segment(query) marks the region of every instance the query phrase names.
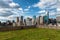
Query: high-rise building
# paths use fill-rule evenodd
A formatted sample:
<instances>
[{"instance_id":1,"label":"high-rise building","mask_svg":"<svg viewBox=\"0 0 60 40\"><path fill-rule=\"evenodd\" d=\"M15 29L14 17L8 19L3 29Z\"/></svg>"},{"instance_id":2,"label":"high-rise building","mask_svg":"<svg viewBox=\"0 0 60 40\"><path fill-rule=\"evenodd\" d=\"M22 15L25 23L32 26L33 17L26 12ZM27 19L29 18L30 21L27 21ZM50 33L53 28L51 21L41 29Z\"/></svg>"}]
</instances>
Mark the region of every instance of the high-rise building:
<instances>
[{"instance_id":1,"label":"high-rise building","mask_svg":"<svg viewBox=\"0 0 60 40\"><path fill-rule=\"evenodd\" d=\"M32 24L32 18L27 18L26 20L26 24L27 26L31 26Z\"/></svg>"},{"instance_id":2,"label":"high-rise building","mask_svg":"<svg viewBox=\"0 0 60 40\"><path fill-rule=\"evenodd\" d=\"M26 27L26 19L24 19L24 24Z\"/></svg>"},{"instance_id":3,"label":"high-rise building","mask_svg":"<svg viewBox=\"0 0 60 40\"><path fill-rule=\"evenodd\" d=\"M21 16L20 21L20 25L23 25L23 16Z\"/></svg>"},{"instance_id":4,"label":"high-rise building","mask_svg":"<svg viewBox=\"0 0 60 40\"><path fill-rule=\"evenodd\" d=\"M44 24L47 24L49 20L48 16L47 15L43 17Z\"/></svg>"},{"instance_id":5,"label":"high-rise building","mask_svg":"<svg viewBox=\"0 0 60 40\"><path fill-rule=\"evenodd\" d=\"M17 26L16 25L15 21L13 19L12 24L13 22L13 27Z\"/></svg>"},{"instance_id":6,"label":"high-rise building","mask_svg":"<svg viewBox=\"0 0 60 40\"><path fill-rule=\"evenodd\" d=\"M32 23L32 25L35 25L36 23L36 16L33 16Z\"/></svg>"},{"instance_id":7,"label":"high-rise building","mask_svg":"<svg viewBox=\"0 0 60 40\"><path fill-rule=\"evenodd\" d=\"M40 19L40 24L43 24L43 16L41 16Z\"/></svg>"},{"instance_id":8,"label":"high-rise building","mask_svg":"<svg viewBox=\"0 0 60 40\"><path fill-rule=\"evenodd\" d=\"M16 25L19 26L20 26L19 17L17 17L16 21Z\"/></svg>"},{"instance_id":9,"label":"high-rise building","mask_svg":"<svg viewBox=\"0 0 60 40\"><path fill-rule=\"evenodd\" d=\"M19 22L19 18L18 16L16 22L18 23Z\"/></svg>"},{"instance_id":10,"label":"high-rise building","mask_svg":"<svg viewBox=\"0 0 60 40\"><path fill-rule=\"evenodd\" d=\"M37 16L36 20L36 24L39 25L39 18Z\"/></svg>"},{"instance_id":11,"label":"high-rise building","mask_svg":"<svg viewBox=\"0 0 60 40\"><path fill-rule=\"evenodd\" d=\"M36 20L37 21L37 25L40 25L41 16L38 16Z\"/></svg>"},{"instance_id":12,"label":"high-rise building","mask_svg":"<svg viewBox=\"0 0 60 40\"><path fill-rule=\"evenodd\" d=\"M21 21L23 21L23 16L21 16Z\"/></svg>"},{"instance_id":13,"label":"high-rise building","mask_svg":"<svg viewBox=\"0 0 60 40\"><path fill-rule=\"evenodd\" d=\"M40 17L42 16L39 16L38 19L38 20L40 26Z\"/></svg>"},{"instance_id":14,"label":"high-rise building","mask_svg":"<svg viewBox=\"0 0 60 40\"><path fill-rule=\"evenodd\" d=\"M60 24L60 16L57 16L56 18L57 22L59 22Z\"/></svg>"},{"instance_id":15,"label":"high-rise building","mask_svg":"<svg viewBox=\"0 0 60 40\"><path fill-rule=\"evenodd\" d=\"M49 23L49 11L47 11L45 16L43 18L44 23L47 24Z\"/></svg>"}]
</instances>

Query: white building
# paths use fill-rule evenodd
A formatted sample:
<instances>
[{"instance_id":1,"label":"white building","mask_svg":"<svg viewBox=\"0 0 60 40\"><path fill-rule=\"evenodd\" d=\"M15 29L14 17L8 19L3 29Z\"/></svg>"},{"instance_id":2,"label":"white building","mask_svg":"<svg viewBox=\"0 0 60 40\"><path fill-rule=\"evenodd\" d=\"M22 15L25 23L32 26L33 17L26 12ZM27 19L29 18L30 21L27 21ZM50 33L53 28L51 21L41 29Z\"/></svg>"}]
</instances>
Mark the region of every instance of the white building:
<instances>
[{"instance_id":1,"label":"white building","mask_svg":"<svg viewBox=\"0 0 60 40\"><path fill-rule=\"evenodd\" d=\"M31 26L32 24L32 19L31 18L27 18L26 20L26 24L27 26Z\"/></svg>"},{"instance_id":2,"label":"white building","mask_svg":"<svg viewBox=\"0 0 60 40\"><path fill-rule=\"evenodd\" d=\"M40 19L40 24L43 24L43 16L41 16Z\"/></svg>"},{"instance_id":3,"label":"white building","mask_svg":"<svg viewBox=\"0 0 60 40\"><path fill-rule=\"evenodd\" d=\"M16 25L19 26L20 26L20 24L19 17L17 17L16 21Z\"/></svg>"},{"instance_id":4,"label":"white building","mask_svg":"<svg viewBox=\"0 0 60 40\"><path fill-rule=\"evenodd\" d=\"M57 22L60 22L60 16L57 16L56 18Z\"/></svg>"}]
</instances>

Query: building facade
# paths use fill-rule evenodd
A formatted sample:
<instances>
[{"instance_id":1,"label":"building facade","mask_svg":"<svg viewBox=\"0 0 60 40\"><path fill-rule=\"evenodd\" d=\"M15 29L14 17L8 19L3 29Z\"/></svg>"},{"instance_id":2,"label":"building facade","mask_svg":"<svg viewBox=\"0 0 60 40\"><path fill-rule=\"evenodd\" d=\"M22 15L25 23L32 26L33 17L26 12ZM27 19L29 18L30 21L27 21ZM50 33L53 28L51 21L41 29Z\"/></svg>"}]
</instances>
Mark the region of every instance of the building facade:
<instances>
[{"instance_id":1,"label":"building facade","mask_svg":"<svg viewBox=\"0 0 60 40\"><path fill-rule=\"evenodd\" d=\"M43 24L43 16L41 16L40 19L40 24Z\"/></svg>"},{"instance_id":2,"label":"building facade","mask_svg":"<svg viewBox=\"0 0 60 40\"><path fill-rule=\"evenodd\" d=\"M26 24L27 26L31 26L32 24L32 18L27 18L26 20Z\"/></svg>"},{"instance_id":3,"label":"building facade","mask_svg":"<svg viewBox=\"0 0 60 40\"><path fill-rule=\"evenodd\" d=\"M32 25L36 25L36 16L33 16L32 21Z\"/></svg>"},{"instance_id":4,"label":"building facade","mask_svg":"<svg viewBox=\"0 0 60 40\"><path fill-rule=\"evenodd\" d=\"M20 19L20 25L24 25L23 20L23 16L21 16Z\"/></svg>"},{"instance_id":5,"label":"building facade","mask_svg":"<svg viewBox=\"0 0 60 40\"><path fill-rule=\"evenodd\" d=\"M17 17L16 22L16 26L20 26L19 17Z\"/></svg>"},{"instance_id":6,"label":"building facade","mask_svg":"<svg viewBox=\"0 0 60 40\"><path fill-rule=\"evenodd\" d=\"M60 22L60 16L57 16L56 18L57 22Z\"/></svg>"}]
</instances>

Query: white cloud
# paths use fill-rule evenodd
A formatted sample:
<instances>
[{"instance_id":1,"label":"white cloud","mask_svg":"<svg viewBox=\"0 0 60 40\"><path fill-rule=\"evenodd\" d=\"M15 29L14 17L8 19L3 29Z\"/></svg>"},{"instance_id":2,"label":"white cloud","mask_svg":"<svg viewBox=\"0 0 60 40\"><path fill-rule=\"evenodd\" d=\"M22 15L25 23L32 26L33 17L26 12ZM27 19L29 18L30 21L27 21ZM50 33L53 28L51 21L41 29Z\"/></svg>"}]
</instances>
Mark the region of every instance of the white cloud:
<instances>
[{"instance_id":1,"label":"white cloud","mask_svg":"<svg viewBox=\"0 0 60 40\"><path fill-rule=\"evenodd\" d=\"M3 22L7 22L5 21L9 19L6 17L1 17L0 15L0 21Z\"/></svg>"},{"instance_id":2,"label":"white cloud","mask_svg":"<svg viewBox=\"0 0 60 40\"><path fill-rule=\"evenodd\" d=\"M52 16L57 15L55 14L57 13L53 12L48 15Z\"/></svg>"},{"instance_id":3,"label":"white cloud","mask_svg":"<svg viewBox=\"0 0 60 40\"><path fill-rule=\"evenodd\" d=\"M1 17L0 15L0 19L8 19L5 17Z\"/></svg>"},{"instance_id":4,"label":"white cloud","mask_svg":"<svg viewBox=\"0 0 60 40\"><path fill-rule=\"evenodd\" d=\"M57 8L57 11L60 11L60 8Z\"/></svg>"},{"instance_id":5,"label":"white cloud","mask_svg":"<svg viewBox=\"0 0 60 40\"><path fill-rule=\"evenodd\" d=\"M37 4L33 5L33 7L37 7L42 8L44 6L43 3L44 2L38 2Z\"/></svg>"},{"instance_id":6,"label":"white cloud","mask_svg":"<svg viewBox=\"0 0 60 40\"><path fill-rule=\"evenodd\" d=\"M5 12L3 8L0 8L0 13L6 13L6 10Z\"/></svg>"},{"instance_id":7,"label":"white cloud","mask_svg":"<svg viewBox=\"0 0 60 40\"><path fill-rule=\"evenodd\" d=\"M19 15L12 15L7 18L10 20L16 20L16 17L19 17Z\"/></svg>"},{"instance_id":8,"label":"white cloud","mask_svg":"<svg viewBox=\"0 0 60 40\"><path fill-rule=\"evenodd\" d=\"M14 0L2 0L7 3L10 3Z\"/></svg>"},{"instance_id":9,"label":"white cloud","mask_svg":"<svg viewBox=\"0 0 60 40\"><path fill-rule=\"evenodd\" d=\"M9 8L13 7L14 8L18 8L19 6L19 4L13 2L13 0L0 0L0 7L3 8Z\"/></svg>"},{"instance_id":10,"label":"white cloud","mask_svg":"<svg viewBox=\"0 0 60 40\"><path fill-rule=\"evenodd\" d=\"M59 1L60 3L60 0Z\"/></svg>"},{"instance_id":11,"label":"white cloud","mask_svg":"<svg viewBox=\"0 0 60 40\"><path fill-rule=\"evenodd\" d=\"M60 12L57 11L60 11L60 0L40 0L39 2L33 5L33 7L37 7L44 10L48 10L49 11L51 16L56 15L58 13L60 13ZM41 12L40 10L39 14ZM43 13L42 15L44 15ZM56 9L57 9L57 10L56 11Z\"/></svg>"},{"instance_id":12,"label":"white cloud","mask_svg":"<svg viewBox=\"0 0 60 40\"><path fill-rule=\"evenodd\" d=\"M41 14L41 16L45 16L47 14Z\"/></svg>"},{"instance_id":13,"label":"white cloud","mask_svg":"<svg viewBox=\"0 0 60 40\"><path fill-rule=\"evenodd\" d=\"M22 8L18 8L20 10L24 10Z\"/></svg>"},{"instance_id":14,"label":"white cloud","mask_svg":"<svg viewBox=\"0 0 60 40\"><path fill-rule=\"evenodd\" d=\"M13 2L13 0L0 0L0 19L3 18L1 19L6 20L9 19L10 15L11 17L15 17L19 15L23 15L24 11L23 13L23 10L18 3ZM7 16L7 19L6 18Z\"/></svg>"},{"instance_id":15,"label":"white cloud","mask_svg":"<svg viewBox=\"0 0 60 40\"><path fill-rule=\"evenodd\" d=\"M13 3L9 3L10 8L11 7L15 7L20 5L19 4L12 2Z\"/></svg>"},{"instance_id":16,"label":"white cloud","mask_svg":"<svg viewBox=\"0 0 60 40\"><path fill-rule=\"evenodd\" d=\"M28 6L25 10L24 8L24 11L30 11L28 10L32 7L30 6Z\"/></svg>"},{"instance_id":17,"label":"white cloud","mask_svg":"<svg viewBox=\"0 0 60 40\"><path fill-rule=\"evenodd\" d=\"M30 6L28 6L28 9L32 7Z\"/></svg>"},{"instance_id":18,"label":"white cloud","mask_svg":"<svg viewBox=\"0 0 60 40\"><path fill-rule=\"evenodd\" d=\"M59 11L60 9L60 0L58 0L57 3L57 11Z\"/></svg>"},{"instance_id":19,"label":"white cloud","mask_svg":"<svg viewBox=\"0 0 60 40\"><path fill-rule=\"evenodd\" d=\"M38 11L38 13L44 13L46 11L44 10L40 10L42 11Z\"/></svg>"},{"instance_id":20,"label":"white cloud","mask_svg":"<svg viewBox=\"0 0 60 40\"><path fill-rule=\"evenodd\" d=\"M23 18L32 18L32 16L26 16Z\"/></svg>"},{"instance_id":21,"label":"white cloud","mask_svg":"<svg viewBox=\"0 0 60 40\"><path fill-rule=\"evenodd\" d=\"M39 0L41 1L36 4L32 6L37 7L38 7L43 9L47 7L48 6L55 4L56 4L57 0Z\"/></svg>"},{"instance_id":22,"label":"white cloud","mask_svg":"<svg viewBox=\"0 0 60 40\"><path fill-rule=\"evenodd\" d=\"M56 16L60 16L60 11L58 12L57 12Z\"/></svg>"},{"instance_id":23,"label":"white cloud","mask_svg":"<svg viewBox=\"0 0 60 40\"><path fill-rule=\"evenodd\" d=\"M24 9L24 11L28 11L30 9Z\"/></svg>"}]
</instances>

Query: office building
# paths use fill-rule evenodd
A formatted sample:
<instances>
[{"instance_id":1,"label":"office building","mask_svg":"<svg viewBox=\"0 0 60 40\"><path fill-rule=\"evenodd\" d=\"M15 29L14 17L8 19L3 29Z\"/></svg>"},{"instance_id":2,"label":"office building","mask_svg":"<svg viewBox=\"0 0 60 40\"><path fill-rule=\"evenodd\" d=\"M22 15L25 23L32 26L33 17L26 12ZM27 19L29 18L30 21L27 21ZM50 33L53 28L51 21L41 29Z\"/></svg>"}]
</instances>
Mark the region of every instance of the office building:
<instances>
[{"instance_id":1,"label":"office building","mask_svg":"<svg viewBox=\"0 0 60 40\"><path fill-rule=\"evenodd\" d=\"M37 25L40 25L40 21L41 19L42 21L41 16L38 16L36 19Z\"/></svg>"},{"instance_id":2,"label":"office building","mask_svg":"<svg viewBox=\"0 0 60 40\"><path fill-rule=\"evenodd\" d=\"M13 19L12 24L13 22L13 27L17 26L16 25L15 21Z\"/></svg>"},{"instance_id":3,"label":"office building","mask_svg":"<svg viewBox=\"0 0 60 40\"><path fill-rule=\"evenodd\" d=\"M36 24L38 25L39 24L38 20L38 16L36 19Z\"/></svg>"},{"instance_id":4,"label":"office building","mask_svg":"<svg viewBox=\"0 0 60 40\"><path fill-rule=\"evenodd\" d=\"M23 16L21 16L21 21L23 21Z\"/></svg>"},{"instance_id":5,"label":"office building","mask_svg":"<svg viewBox=\"0 0 60 40\"><path fill-rule=\"evenodd\" d=\"M20 19L20 25L23 25L23 16L21 16Z\"/></svg>"},{"instance_id":6,"label":"office building","mask_svg":"<svg viewBox=\"0 0 60 40\"><path fill-rule=\"evenodd\" d=\"M43 20L44 24L47 24L49 20L48 16L47 15L43 17Z\"/></svg>"},{"instance_id":7,"label":"office building","mask_svg":"<svg viewBox=\"0 0 60 40\"><path fill-rule=\"evenodd\" d=\"M42 16L39 16L38 19L38 20L40 26L40 17Z\"/></svg>"},{"instance_id":8,"label":"office building","mask_svg":"<svg viewBox=\"0 0 60 40\"><path fill-rule=\"evenodd\" d=\"M17 17L16 21L16 25L19 26L20 26L19 17Z\"/></svg>"},{"instance_id":9,"label":"office building","mask_svg":"<svg viewBox=\"0 0 60 40\"><path fill-rule=\"evenodd\" d=\"M57 16L56 18L57 22L60 22L60 16Z\"/></svg>"},{"instance_id":10,"label":"office building","mask_svg":"<svg viewBox=\"0 0 60 40\"><path fill-rule=\"evenodd\" d=\"M26 24L27 26L31 26L32 24L32 18L29 18L29 16L26 20Z\"/></svg>"},{"instance_id":11,"label":"office building","mask_svg":"<svg viewBox=\"0 0 60 40\"><path fill-rule=\"evenodd\" d=\"M17 17L16 21L18 24L19 20L19 17Z\"/></svg>"},{"instance_id":12,"label":"office building","mask_svg":"<svg viewBox=\"0 0 60 40\"><path fill-rule=\"evenodd\" d=\"M32 21L32 25L35 25L36 23L36 16L33 16Z\"/></svg>"},{"instance_id":13,"label":"office building","mask_svg":"<svg viewBox=\"0 0 60 40\"><path fill-rule=\"evenodd\" d=\"M24 19L24 22L23 22L26 27L26 19Z\"/></svg>"},{"instance_id":14,"label":"office building","mask_svg":"<svg viewBox=\"0 0 60 40\"><path fill-rule=\"evenodd\" d=\"M40 24L43 24L43 16L41 16L40 19Z\"/></svg>"}]
</instances>

